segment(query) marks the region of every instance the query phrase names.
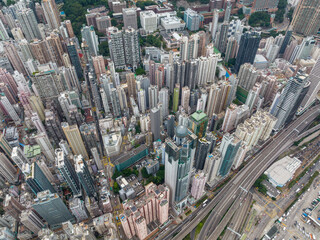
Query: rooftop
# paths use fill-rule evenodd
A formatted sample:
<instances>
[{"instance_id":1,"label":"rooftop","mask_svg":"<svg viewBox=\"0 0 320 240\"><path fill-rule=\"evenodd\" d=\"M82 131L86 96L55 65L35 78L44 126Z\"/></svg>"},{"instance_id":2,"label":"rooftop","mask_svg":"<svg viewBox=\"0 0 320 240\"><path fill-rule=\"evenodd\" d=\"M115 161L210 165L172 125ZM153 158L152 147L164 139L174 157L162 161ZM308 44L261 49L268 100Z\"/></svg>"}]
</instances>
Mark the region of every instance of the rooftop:
<instances>
[{"instance_id":1,"label":"rooftop","mask_svg":"<svg viewBox=\"0 0 320 240\"><path fill-rule=\"evenodd\" d=\"M27 158L32 158L40 154L41 154L41 149L39 145L32 145L34 146L29 145L25 145L24 150L24 154L26 157Z\"/></svg>"},{"instance_id":2,"label":"rooftop","mask_svg":"<svg viewBox=\"0 0 320 240\"><path fill-rule=\"evenodd\" d=\"M195 120L196 121L200 121L207 117L207 114L206 114L200 110L195 112L191 115L191 118Z\"/></svg>"}]
</instances>

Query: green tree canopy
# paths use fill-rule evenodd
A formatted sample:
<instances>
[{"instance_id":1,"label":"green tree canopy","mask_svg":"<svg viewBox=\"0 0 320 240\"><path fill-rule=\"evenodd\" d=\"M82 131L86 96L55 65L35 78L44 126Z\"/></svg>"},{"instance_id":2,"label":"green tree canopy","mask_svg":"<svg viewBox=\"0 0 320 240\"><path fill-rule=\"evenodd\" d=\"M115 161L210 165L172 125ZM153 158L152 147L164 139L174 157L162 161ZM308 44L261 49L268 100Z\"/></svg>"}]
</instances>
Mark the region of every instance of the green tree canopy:
<instances>
[{"instance_id":1,"label":"green tree canopy","mask_svg":"<svg viewBox=\"0 0 320 240\"><path fill-rule=\"evenodd\" d=\"M266 27L270 26L270 14L269 16L268 12L255 12L250 16L249 21L249 25L253 27Z\"/></svg>"}]
</instances>

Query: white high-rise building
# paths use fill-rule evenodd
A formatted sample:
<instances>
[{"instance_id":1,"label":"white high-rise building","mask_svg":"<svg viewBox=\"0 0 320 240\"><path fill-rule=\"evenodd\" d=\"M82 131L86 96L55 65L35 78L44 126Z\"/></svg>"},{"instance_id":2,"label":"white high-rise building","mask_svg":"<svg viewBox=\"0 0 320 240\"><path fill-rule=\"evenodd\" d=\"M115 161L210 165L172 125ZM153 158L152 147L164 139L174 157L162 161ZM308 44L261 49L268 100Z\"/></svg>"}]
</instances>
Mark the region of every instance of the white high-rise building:
<instances>
[{"instance_id":1,"label":"white high-rise building","mask_svg":"<svg viewBox=\"0 0 320 240\"><path fill-rule=\"evenodd\" d=\"M148 10L150 11L144 11L140 12L140 20L142 28L147 32L145 33L151 33L157 30L157 15L153 12L155 11Z\"/></svg>"},{"instance_id":2,"label":"white high-rise building","mask_svg":"<svg viewBox=\"0 0 320 240\"><path fill-rule=\"evenodd\" d=\"M146 111L146 100L145 91L144 89L140 89L138 92L138 100L139 108L141 113L145 113Z\"/></svg>"},{"instance_id":3,"label":"white high-rise building","mask_svg":"<svg viewBox=\"0 0 320 240\"><path fill-rule=\"evenodd\" d=\"M0 98L0 103L5 111L5 115L6 114L18 125L20 124L21 120L16 111L5 95L2 95Z\"/></svg>"},{"instance_id":4,"label":"white high-rise building","mask_svg":"<svg viewBox=\"0 0 320 240\"><path fill-rule=\"evenodd\" d=\"M12 150L11 159L12 157L12 159L19 168L22 169L23 165L28 162L27 158L25 157L24 152L19 148L21 147L14 147Z\"/></svg>"},{"instance_id":5,"label":"white high-rise building","mask_svg":"<svg viewBox=\"0 0 320 240\"><path fill-rule=\"evenodd\" d=\"M159 92L159 102L162 106L161 107L161 115L163 119L167 117L169 114L169 105L168 107L169 101L169 90L166 88L162 88Z\"/></svg>"},{"instance_id":6,"label":"white high-rise building","mask_svg":"<svg viewBox=\"0 0 320 240\"><path fill-rule=\"evenodd\" d=\"M83 201L78 198L74 198L70 200L69 201L69 207L73 215L76 217L78 223L88 218L88 216L87 211L85 206L84 201Z\"/></svg>"},{"instance_id":7,"label":"white high-rise building","mask_svg":"<svg viewBox=\"0 0 320 240\"><path fill-rule=\"evenodd\" d=\"M189 90L188 86L186 86L182 88L181 101L181 105L184 109L187 113L188 112L190 99L190 88Z\"/></svg>"},{"instance_id":8,"label":"white high-rise building","mask_svg":"<svg viewBox=\"0 0 320 240\"><path fill-rule=\"evenodd\" d=\"M45 227L45 225L39 216L31 209L26 209L21 212L20 219L21 223L32 232L36 235L37 235L40 230Z\"/></svg>"}]
</instances>

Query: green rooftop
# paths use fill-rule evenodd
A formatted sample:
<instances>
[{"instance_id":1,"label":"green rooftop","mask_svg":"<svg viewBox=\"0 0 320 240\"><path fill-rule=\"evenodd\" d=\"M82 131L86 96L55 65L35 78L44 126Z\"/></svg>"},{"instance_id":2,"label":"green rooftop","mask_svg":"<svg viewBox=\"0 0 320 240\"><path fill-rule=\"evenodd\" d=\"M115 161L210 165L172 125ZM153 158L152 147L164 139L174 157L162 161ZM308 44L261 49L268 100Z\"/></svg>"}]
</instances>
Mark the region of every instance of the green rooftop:
<instances>
[{"instance_id":1,"label":"green rooftop","mask_svg":"<svg viewBox=\"0 0 320 240\"><path fill-rule=\"evenodd\" d=\"M219 50L215 47L213 49L215 54L221 54Z\"/></svg>"},{"instance_id":2,"label":"green rooftop","mask_svg":"<svg viewBox=\"0 0 320 240\"><path fill-rule=\"evenodd\" d=\"M195 112L190 116L194 119L194 120L198 122L204 119L205 118L207 118L207 114L206 114L200 110Z\"/></svg>"},{"instance_id":3,"label":"green rooftop","mask_svg":"<svg viewBox=\"0 0 320 240\"><path fill-rule=\"evenodd\" d=\"M41 153L41 149L39 145L35 145L31 146L30 145L26 145L24 148L24 153L27 158L32 158L40 154Z\"/></svg>"}]
</instances>

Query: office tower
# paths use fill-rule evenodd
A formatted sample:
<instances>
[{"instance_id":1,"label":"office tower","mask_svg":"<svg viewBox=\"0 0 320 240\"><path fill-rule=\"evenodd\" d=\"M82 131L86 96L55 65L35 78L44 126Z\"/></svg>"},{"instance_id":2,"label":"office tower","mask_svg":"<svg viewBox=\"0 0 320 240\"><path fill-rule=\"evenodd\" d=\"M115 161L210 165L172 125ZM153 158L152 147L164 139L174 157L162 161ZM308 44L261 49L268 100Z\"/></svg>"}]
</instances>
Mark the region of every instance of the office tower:
<instances>
[{"instance_id":1,"label":"office tower","mask_svg":"<svg viewBox=\"0 0 320 240\"><path fill-rule=\"evenodd\" d=\"M55 150L56 160L56 164L59 171L65 181L70 188L73 194L73 196L77 196L81 195L81 191L80 184L78 177L72 164L68 158L68 156L59 148Z\"/></svg>"},{"instance_id":2,"label":"office tower","mask_svg":"<svg viewBox=\"0 0 320 240\"><path fill-rule=\"evenodd\" d=\"M281 94L280 98L277 104L275 112L273 114L278 120L275 126L277 130L281 129L289 119L288 118L291 111L295 105L298 99L300 94L304 87L307 81L308 75L302 72L298 72L296 76L295 77L291 77L288 82Z\"/></svg>"},{"instance_id":3,"label":"office tower","mask_svg":"<svg viewBox=\"0 0 320 240\"><path fill-rule=\"evenodd\" d=\"M98 80L100 79L100 75L102 74L106 74L107 73L106 71L106 67L105 65L103 56L99 55L101 56L98 56L92 57L92 62L96 76Z\"/></svg>"},{"instance_id":4,"label":"office tower","mask_svg":"<svg viewBox=\"0 0 320 240\"><path fill-rule=\"evenodd\" d=\"M184 126L181 125L176 128L174 140L168 138L166 139L165 154L165 183L169 188L171 193L170 196L171 197L170 202L171 204L180 202L187 196L188 188L190 181L190 173L192 166L195 150L195 142L197 137Z\"/></svg>"},{"instance_id":5,"label":"office tower","mask_svg":"<svg viewBox=\"0 0 320 240\"><path fill-rule=\"evenodd\" d=\"M20 10L17 14L17 18L25 37L28 41L30 41L34 39L40 39L42 38L39 30L37 21L35 16L32 10L28 8Z\"/></svg>"},{"instance_id":6,"label":"office tower","mask_svg":"<svg viewBox=\"0 0 320 240\"><path fill-rule=\"evenodd\" d=\"M195 158L193 166L198 170L203 170L205 165L206 157L207 159L207 154L209 153L209 149L211 144L211 142L207 140L207 139L203 137L198 139L197 149L196 151Z\"/></svg>"},{"instance_id":7,"label":"office tower","mask_svg":"<svg viewBox=\"0 0 320 240\"><path fill-rule=\"evenodd\" d=\"M161 104L161 115L163 119L167 117L169 114L169 90L166 88L162 88L159 92L159 104Z\"/></svg>"},{"instance_id":8,"label":"office tower","mask_svg":"<svg viewBox=\"0 0 320 240\"><path fill-rule=\"evenodd\" d=\"M25 180L26 182L34 193L35 194L36 194L43 191L48 190L52 193L56 192L52 185L49 181L36 162L34 162L30 165L31 164L25 164L22 170L25 176Z\"/></svg>"},{"instance_id":9,"label":"office tower","mask_svg":"<svg viewBox=\"0 0 320 240\"><path fill-rule=\"evenodd\" d=\"M138 67L140 60L140 49L139 42L138 31L133 28L129 27L128 28L124 30L123 37L123 41L125 53L125 58L126 64L131 66L134 70Z\"/></svg>"},{"instance_id":10,"label":"office tower","mask_svg":"<svg viewBox=\"0 0 320 240\"><path fill-rule=\"evenodd\" d=\"M196 200L203 196L204 192L204 190L206 182L206 177L204 173L202 172L198 172L193 178L192 182L191 193L192 197Z\"/></svg>"},{"instance_id":11,"label":"office tower","mask_svg":"<svg viewBox=\"0 0 320 240\"><path fill-rule=\"evenodd\" d=\"M87 211L85 206L84 201L83 201L78 198L71 198L73 199L69 200L69 208L71 211L73 215L76 218L77 222L81 222L86 219L88 218L88 216Z\"/></svg>"},{"instance_id":12,"label":"office tower","mask_svg":"<svg viewBox=\"0 0 320 240\"><path fill-rule=\"evenodd\" d=\"M45 225L38 215L31 209L26 209L21 212L20 219L21 223L27 228L35 235L37 235L40 230L45 227Z\"/></svg>"},{"instance_id":13,"label":"office tower","mask_svg":"<svg viewBox=\"0 0 320 240\"><path fill-rule=\"evenodd\" d=\"M228 133L226 133L223 137L221 145L219 150L221 154L221 162L219 168L219 174L222 178L223 177L227 176L235 159L237 153L240 146L240 139L237 137Z\"/></svg>"},{"instance_id":14,"label":"office tower","mask_svg":"<svg viewBox=\"0 0 320 240\"><path fill-rule=\"evenodd\" d=\"M90 197L96 197L97 194L95 189L95 185L90 173L86 162L83 158L82 155L76 155L74 160L75 162L75 170L79 179L80 182L85 191L87 196Z\"/></svg>"},{"instance_id":15,"label":"office tower","mask_svg":"<svg viewBox=\"0 0 320 240\"><path fill-rule=\"evenodd\" d=\"M5 212L14 218L14 219L19 220L19 217L22 211L25 210L25 207L19 203L18 199L17 199L13 197L8 194L6 194L3 205Z\"/></svg>"},{"instance_id":16,"label":"office tower","mask_svg":"<svg viewBox=\"0 0 320 240\"><path fill-rule=\"evenodd\" d=\"M224 18L224 22L229 22L230 17L232 8L232 3L231 1L227 1L227 5L225 11Z\"/></svg>"},{"instance_id":17,"label":"office tower","mask_svg":"<svg viewBox=\"0 0 320 240\"><path fill-rule=\"evenodd\" d=\"M136 83L135 74L133 73L129 73L127 74L126 75L126 79L128 88L128 92L129 96L133 96L135 98L137 97L136 88Z\"/></svg>"},{"instance_id":18,"label":"office tower","mask_svg":"<svg viewBox=\"0 0 320 240\"><path fill-rule=\"evenodd\" d=\"M308 81L310 81L310 86L308 91L303 100L301 104L301 109L299 109L299 112L303 112L304 111L308 108L316 101L318 93L320 89L320 56L317 61L313 67L311 71L309 76Z\"/></svg>"},{"instance_id":19,"label":"office tower","mask_svg":"<svg viewBox=\"0 0 320 240\"><path fill-rule=\"evenodd\" d=\"M301 0L295 8L291 24L294 32L305 35L306 36L312 35L316 35L320 27L320 2L316 0Z\"/></svg>"},{"instance_id":20,"label":"office tower","mask_svg":"<svg viewBox=\"0 0 320 240\"><path fill-rule=\"evenodd\" d=\"M160 109L155 107L156 108L152 108L150 112L151 127L151 131L153 135L153 140L155 141L159 139L160 139L160 134L161 116Z\"/></svg>"},{"instance_id":21,"label":"office tower","mask_svg":"<svg viewBox=\"0 0 320 240\"><path fill-rule=\"evenodd\" d=\"M208 124L208 118L207 114L206 114L200 110L191 115L189 118L189 126L188 128L192 130L195 135L197 135L198 138L201 138L205 136Z\"/></svg>"},{"instance_id":22,"label":"office tower","mask_svg":"<svg viewBox=\"0 0 320 240\"><path fill-rule=\"evenodd\" d=\"M99 155L99 153L97 147L93 147L95 148L91 148L90 150L96 165L98 170L100 170L104 169L103 163Z\"/></svg>"},{"instance_id":23,"label":"office tower","mask_svg":"<svg viewBox=\"0 0 320 240\"><path fill-rule=\"evenodd\" d=\"M280 48L279 53L282 56L283 55L290 41L292 34L292 30L290 29L286 31L286 34L284 39L282 43Z\"/></svg>"},{"instance_id":24,"label":"office tower","mask_svg":"<svg viewBox=\"0 0 320 240\"><path fill-rule=\"evenodd\" d=\"M116 68L122 68L124 67L126 63L124 45L123 35L122 31L115 27L109 27L107 30L108 44L110 52L110 56Z\"/></svg>"},{"instance_id":25,"label":"office tower","mask_svg":"<svg viewBox=\"0 0 320 240\"><path fill-rule=\"evenodd\" d=\"M42 151L42 152L50 162L53 162L54 160L54 149L48 137L45 133L40 133L35 136L34 137L37 143L40 147Z\"/></svg>"},{"instance_id":26,"label":"office tower","mask_svg":"<svg viewBox=\"0 0 320 240\"><path fill-rule=\"evenodd\" d=\"M157 30L157 16L154 11L148 10L149 11L144 11L140 12L140 20L142 28L146 31L147 34L151 33Z\"/></svg>"},{"instance_id":27,"label":"office tower","mask_svg":"<svg viewBox=\"0 0 320 240\"><path fill-rule=\"evenodd\" d=\"M241 65L245 63L249 63L253 64L256 53L259 46L260 41L261 37L259 33L255 32L245 32L241 37L239 48L236 59L235 68L236 72L238 72L240 68Z\"/></svg>"},{"instance_id":28,"label":"office tower","mask_svg":"<svg viewBox=\"0 0 320 240\"><path fill-rule=\"evenodd\" d=\"M184 12L184 20L186 24L186 28L191 31L198 31L200 27L203 23L204 19L203 15L199 14L195 11L189 8L185 11Z\"/></svg>"},{"instance_id":29,"label":"office tower","mask_svg":"<svg viewBox=\"0 0 320 240\"><path fill-rule=\"evenodd\" d=\"M12 150L11 158L17 166L21 169L22 169L23 165L28 162L28 161L25 156L23 151L22 151L20 147L14 147Z\"/></svg>"},{"instance_id":30,"label":"office tower","mask_svg":"<svg viewBox=\"0 0 320 240\"><path fill-rule=\"evenodd\" d=\"M51 29L54 30L54 29L58 29L60 25L60 17L58 9L56 5L55 0L42 0L41 2L42 8L43 8L46 21Z\"/></svg>"},{"instance_id":31,"label":"office tower","mask_svg":"<svg viewBox=\"0 0 320 240\"><path fill-rule=\"evenodd\" d=\"M134 28L132 29L138 30L137 17L136 9L134 8L123 8L122 11L124 26L125 30L126 29L129 27Z\"/></svg>"},{"instance_id":32,"label":"office tower","mask_svg":"<svg viewBox=\"0 0 320 240\"><path fill-rule=\"evenodd\" d=\"M221 53L225 53L227 45L228 40L228 36L229 24L228 22L224 22L220 27L218 42L218 49Z\"/></svg>"},{"instance_id":33,"label":"office tower","mask_svg":"<svg viewBox=\"0 0 320 240\"><path fill-rule=\"evenodd\" d=\"M72 42L67 45L67 50L69 54L70 58L70 60L72 64L75 68L78 78L81 79L83 78L83 73L82 68L80 62L79 56L77 51L76 46L73 42Z\"/></svg>"},{"instance_id":34,"label":"office tower","mask_svg":"<svg viewBox=\"0 0 320 240\"><path fill-rule=\"evenodd\" d=\"M170 138L173 138L175 133L174 134L175 122L175 116L173 115L169 115L167 118L167 133Z\"/></svg>"},{"instance_id":35,"label":"office tower","mask_svg":"<svg viewBox=\"0 0 320 240\"><path fill-rule=\"evenodd\" d=\"M96 108L99 112L103 110L103 106L97 81L96 82L96 77L95 77L93 72L91 70L87 75L89 86L90 87L89 90L90 91L89 94L91 93L90 97L93 101Z\"/></svg>"},{"instance_id":36,"label":"office tower","mask_svg":"<svg viewBox=\"0 0 320 240\"><path fill-rule=\"evenodd\" d=\"M27 74L27 73L24 66L22 61L17 50L15 46L12 42L5 42L4 45L4 50L5 54L9 60L14 69L26 76Z\"/></svg>"},{"instance_id":37,"label":"office tower","mask_svg":"<svg viewBox=\"0 0 320 240\"><path fill-rule=\"evenodd\" d=\"M32 208L49 224L51 228L53 228L61 226L61 223L68 221L74 221L74 217L73 217L64 203L57 193L50 193L50 191L49 191L38 192L37 197L32 205Z\"/></svg>"},{"instance_id":38,"label":"office tower","mask_svg":"<svg viewBox=\"0 0 320 240\"><path fill-rule=\"evenodd\" d=\"M173 105L172 110L173 112L177 112L179 104L179 98L180 86L178 85L176 85L175 89L174 87L173 101Z\"/></svg>"},{"instance_id":39,"label":"office tower","mask_svg":"<svg viewBox=\"0 0 320 240\"><path fill-rule=\"evenodd\" d=\"M6 156L2 153L0 153L0 174L2 178L3 178L11 184L15 183L16 179L17 170Z\"/></svg>"},{"instance_id":40,"label":"office tower","mask_svg":"<svg viewBox=\"0 0 320 240\"><path fill-rule=\"evenodd\" d=\"M98 47L99 43L98 41L98 37L95 32L93 26L83 26L83 28L81 30L81 35L83 40L87 43L89 50L90 55L93 56L97 56L99 51Z\"/></svg>"},{"instance_id":41,"label":"office tower","mask_svg":"<svg viewBox=\"0 0 320 240\"><path fill-rule=\"evenodd\" d=\"M184 86L186 87L183 87L181 93L182 91L181 96L181 105L187 113L189 109L190 93L190 88L189 90L188 86Z\"/></svg>"},{"instance_id":42,"label":"office tower","mask_svg":"<svg viewBox=\"0 0 320 240\"><path fill-rule=\"evenodd\" d=\"M1 93L0 96L0 106L3 113L11 118L15 123L16 124L20 124L21 120L18 114L12 105L9 101L8 98L3 94L5 93Z\"/></svg>"},{"instance_id":43,"label":"office tower","mask_svg":"<svg viewBox=\"0 0 320 240\"><path fill-rule=\"evenodd\" d=\"M65 122L64 122L62 123L61 123L63 131L72 150L75 155L77 155L81 154L86 159L88 159L88 155L84 144L79 130L77 125L73 125L69 126L69 124Z\"/></svg>"},{"instance_id":44,"label":"office tower","mask_svg":"<svg viewBox=\"0 0 320 240\"><path fill-rule=\"evenodd\" d=\"M145 113L146 111L146 101L145 90L141 89L138 92L138 101L139 109L141 113Z\"/></svg>"}]
</instances>

